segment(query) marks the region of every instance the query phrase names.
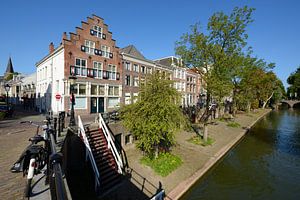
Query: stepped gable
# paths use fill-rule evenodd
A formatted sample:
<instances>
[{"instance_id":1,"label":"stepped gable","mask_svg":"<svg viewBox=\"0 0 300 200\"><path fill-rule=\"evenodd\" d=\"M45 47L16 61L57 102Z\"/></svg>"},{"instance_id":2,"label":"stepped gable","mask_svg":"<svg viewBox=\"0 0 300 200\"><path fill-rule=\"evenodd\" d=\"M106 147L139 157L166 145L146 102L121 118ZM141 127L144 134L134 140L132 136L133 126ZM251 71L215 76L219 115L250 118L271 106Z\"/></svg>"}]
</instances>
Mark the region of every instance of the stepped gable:
<instances>
[{"instance_id":1,"label":"stepped gable","mask_svg":"<svg viewBox=\"0 0 300 200\"><path fill-rule=\"evenodd\" d=\"M68 34L64 31L62 38L62 43L64 47L65 53L65 76L70 76L70 66L75 65L75 58L86 59L88 68L93 68L93 62L96 61L103 63L103 70L107 70L108 64L112 64L116 66L119 73L121 73L122 68L120 63L121 61L120 49L116 45L116 41L112 37L112 33L108 29L108 25L104 23L104 19L100 17L93 14L92 17L87 17L87 21L81 21L81 27L76 27L76 31ZM86 41L90 41L95 42L95 48L97 52L89 54L85 52L82 48L85 48L82 46L86 46ZM102 46L105 46L110 48L111 55L108 58L100 55ZM96 31L97 28L101 29L101 34Z\"/></svg>"},{"instance_id":2,"label":"stepped gable","mask_svg":"<svg viewBox=\"0 0 300 200\"><path fill-rule=\"evenodd\" d=\"M137 58L145 60L146 59L140 51L133 45L129 45L129 46L122 48L121 51L123 53L131 55Z\"/></svg>"}]
</instances>

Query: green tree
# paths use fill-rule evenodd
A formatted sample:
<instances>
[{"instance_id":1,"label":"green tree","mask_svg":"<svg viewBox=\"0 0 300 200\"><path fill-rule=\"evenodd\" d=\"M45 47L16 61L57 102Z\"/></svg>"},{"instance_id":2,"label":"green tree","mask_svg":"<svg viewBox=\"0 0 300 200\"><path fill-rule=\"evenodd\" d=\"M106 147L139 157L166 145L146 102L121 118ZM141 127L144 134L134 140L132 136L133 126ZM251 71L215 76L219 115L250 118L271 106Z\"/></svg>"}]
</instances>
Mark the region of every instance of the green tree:
<instances>
[{"instance_id":1,"label":"green tree","mask_svg":"<svg viewBox=\"0 0 300 200\"><path fill-rule=\"evenodd\" d=\"M287 80L287 82L290 86L288 88L288 97L293 98L299 98L300 92L300 65L295 72L291 73Z\"/></svg>"},{"instance_id":2,"label":"green tree","mask_svg":"<svg viewBox=\"0 0 300 200\"><path fill-rule=\"evenodd\" d=\"M156 73L146 78L146 83L140 86L140 94L136 103L122 107L121 112L121 117L124 125L137 139L137 146L148 155L157 157L159 152L167 150L175 143L174 134L184 125L186 125L187 121L181 111L179 103L181 102L181 94L173 87L173 81L166 79L163 75Z\"/></svg>"},{"instance_id":3,"label":"green tree","mask_svg":"<svg viewBox=\"0 0 300 200\"><path fill-rule=\"evenodd\" d=\"M183 35L180 41L176 42L176 54L182 58L187 66L195 67L202 77L206 84L205 83L207 93L206 98L207 105L206 106L206 112L208 112L210 102L212 94L217 96L218 100L221 101L224 96L229 95L232 88L232 76L235 72L234 67L241 67L240 63L235 62L238 60L232 59L237 55L241 55L243 50L247 45L246 40L248 36L246 33L246 27L253 21L251 15L254 9L246 6L242 8L236 7L230 15L227 15L222 12L215 13L209 20L207 27L207 34L201 31L200 25L198 23L191 27L191 32ZM204 139L206 142L207 136L207 127L205 121L204 126Z\"/></svg>"}]
</instances>

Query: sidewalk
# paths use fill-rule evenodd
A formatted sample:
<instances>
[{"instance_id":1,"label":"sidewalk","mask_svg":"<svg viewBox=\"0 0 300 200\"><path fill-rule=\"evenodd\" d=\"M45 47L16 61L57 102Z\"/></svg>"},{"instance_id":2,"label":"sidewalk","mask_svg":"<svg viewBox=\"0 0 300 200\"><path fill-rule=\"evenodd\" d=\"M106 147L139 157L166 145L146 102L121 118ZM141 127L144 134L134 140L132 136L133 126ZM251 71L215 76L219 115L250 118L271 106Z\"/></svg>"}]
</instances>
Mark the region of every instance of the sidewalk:
<instances>
[{"instance_id":1,"label":"sidewalk","mask_svg":"<svg viewBox=\"0 0 300 200\"><path fill-rule=\"evenodd\" d=\"M252 126L256 120L270 111L271 110L260 110L256 113L238 115L235 121L242 125L238 128L227 127L227 123L223 122L217 121L217 125L209 125L209 136L213 138L215 141L213 145L205 147L193 144L187 141L190 138L194 135L193 133L183 132L176 135L177 146L173 148L173 153L180 156L184 163L176 170L166 177L160 177L149 167L140 164L140 160L142 156L141 152L135 149L130 149L126 152L129 164L130 167L137 172L148 181L154 185L158 186L161 181L163 189L165 189L167 197L166 199L179 199L193 184L197 180L220 159L245 135L246 129ZM142 188L139 184L136 186ZM155 192L152 186L152 192Z\"/></svg>"}]
</instances>

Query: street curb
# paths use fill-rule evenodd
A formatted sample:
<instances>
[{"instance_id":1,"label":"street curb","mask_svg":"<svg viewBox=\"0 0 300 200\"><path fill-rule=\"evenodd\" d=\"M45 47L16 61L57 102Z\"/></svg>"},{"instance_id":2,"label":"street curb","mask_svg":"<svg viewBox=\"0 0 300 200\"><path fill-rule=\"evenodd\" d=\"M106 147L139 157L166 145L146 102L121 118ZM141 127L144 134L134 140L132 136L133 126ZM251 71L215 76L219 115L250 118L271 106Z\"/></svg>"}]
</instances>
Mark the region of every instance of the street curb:
<instances>
[{"instance_id":1,"label":"street curb","mask_svg":"<svg viewBox=\"0 0 300 200\"><path fill-rule=\"evenodd\" d=\"M178 199L184 195L199 179L221 159L225 156L227 152L235 146L246 134L251 127L255 125L258 121L272 111L270 110L265 113L256 119L247 129L243 131L229 143L222 148L213 156L206 162L202 168L197 171L191 176L177 185L176 187L167 194L167 199L171 199L174 200Z\"/></svg>"}]
</instances>

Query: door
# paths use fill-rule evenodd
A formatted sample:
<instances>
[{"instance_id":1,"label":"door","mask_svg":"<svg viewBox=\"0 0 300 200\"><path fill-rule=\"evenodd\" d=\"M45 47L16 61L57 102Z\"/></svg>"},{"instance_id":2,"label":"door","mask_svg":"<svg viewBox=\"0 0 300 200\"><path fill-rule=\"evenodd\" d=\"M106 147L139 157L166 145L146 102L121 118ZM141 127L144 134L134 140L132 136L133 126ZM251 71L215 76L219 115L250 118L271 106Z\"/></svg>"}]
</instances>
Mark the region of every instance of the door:
<instances>
[{"instance_id":1,"label":"door","mask_svg":"<svg viewBox=\"0 0 300 200\"><path fill-rule=\"evenodd\" d=\"M103 113L104 111L104 97L99 97L98 100L98 111L99 113Z\"/></svg>"},{"instance_id":2,"label":"door","mask_svg":"<svg viewBox=\"0 0 300 200\"><path fill-rule=\"evenodd\" d=\"M93 97L91 97L91 111L89 112L94 113L98 112L97 111L97 98Z\"/></svg>"}]
</instances>

